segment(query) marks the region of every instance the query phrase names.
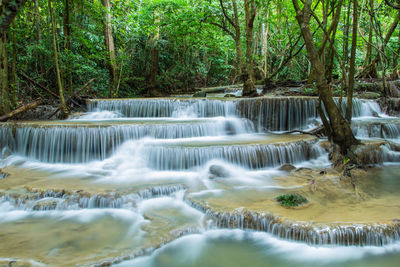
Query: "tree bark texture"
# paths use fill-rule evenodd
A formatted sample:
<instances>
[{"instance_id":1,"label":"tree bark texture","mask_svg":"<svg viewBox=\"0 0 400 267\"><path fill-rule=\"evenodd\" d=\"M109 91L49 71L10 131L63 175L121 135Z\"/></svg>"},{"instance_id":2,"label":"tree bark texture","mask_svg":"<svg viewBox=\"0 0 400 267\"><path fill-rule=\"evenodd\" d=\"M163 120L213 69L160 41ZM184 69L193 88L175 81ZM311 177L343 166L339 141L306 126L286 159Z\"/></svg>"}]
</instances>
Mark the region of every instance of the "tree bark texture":
<instances>
[{"instance_id":1,"label":"tree bark texture","mask_svg":"<svg viewBox=\"0 0 400 267\"><path fill-rule=\"evenodd\" d=\"M246 61L245 65L242 70L243 90L243 96L257 96L257 92L254 83L254 73L253 50L253 38L254 22L256 14L256 9L255 0L244 0L245 6L246 28Z\"/></svg>"},{"instance_id":2,"label":"tree bark texture","mask_svg":"<svg viewBox=\"0 0 400 267\"><path fill-rule=\"evenodd\" d=\"M110 0L101 0L104 7L104 16L105 20L104 29L105 43L108 55L108 61L107 63L109 67L110 77L110 85L109 96L114 97L115 90L118 82L118 76L116 59L114 39L113 38L112 21Z\"/></svg>"},{"instance_id":3,"label":"tree bark texture","mask_svg":"<svg viewBox=\"0 0 400 267\"><path fill-rule=\"evenodd\" d=\"M9 95L8 78L8 66L7 47L7 43L6 36L4 33L3 35L0 39L0 114L4 114L9 112L10 110L10 99Z\"/></svg>"},{"instance_id":4,"label":"tree bark texture","mask_svg":"<svg viewBox=\"0 0 400 267\"><path fill-rule=\"evenodd\" d=\"M350 66L348 78L347 91L347 101L346 114L346 118L349 123L351 122L352 114L352 104L355 75L355 62L357 46L357 39L358 17L358 0L353 0L353 17L352 38L352 42L350 60Z\"/></svg>"},{"instance_id":5,"label":"tree bark texture","mask_svg":"<svg viewBox=\"0 0 400 267\"><path fill-rule=\"evenodd\" d=\"M311 5L313 0L306 0L303 9L300 8L297 0L292 0L294 6L296 11L296 18L299 24L305 43L309 59L312 65L318 90L319 97L322 101L329 119L329 125L330 129L327 129L327 132L331 132L332 141L340 147L342 154L346 154L348 150L351 146L359 143L357 139L355 139L349 124L343 117L333 99L332 92L325 77L325 66L323 65L312 36L310 29Z\"/></svg>"},{"instance_id":6,"label":"tree bark texture","mask_svg":"<svg viewBox=\"0 0 400 267\"><path fill-rule=\"evenodd\" d=\"M65 119L68 115L68 109L65 101L63 85L61 77L60 68L58 60L57 40L56 35L55 19L54 6L54 2L51 1L53 0L49 0L48 2L50 14L52 31L52 37L53 45L54 59L56 71L58 88L59 90L59 96L61 103L61 117Z\"/></svg>"},{"instance_id":7,"label":"tree bark texture","mask_svg":"<svg viewBox=\"0 0 400 267\"><path fill-rule=\"evenodd\" d=\"M151 41L151 59L150 64L151 62L149 77L149 95L155 97L159 97L163 95L160 91L160 89L157 82L157 76L159 68L159 50L158 45L160 33L160 29L158 25L156 24L159 24L159 18L155 18L155 23L157 26L156 31Z\"/></svg>"}]
</instances>

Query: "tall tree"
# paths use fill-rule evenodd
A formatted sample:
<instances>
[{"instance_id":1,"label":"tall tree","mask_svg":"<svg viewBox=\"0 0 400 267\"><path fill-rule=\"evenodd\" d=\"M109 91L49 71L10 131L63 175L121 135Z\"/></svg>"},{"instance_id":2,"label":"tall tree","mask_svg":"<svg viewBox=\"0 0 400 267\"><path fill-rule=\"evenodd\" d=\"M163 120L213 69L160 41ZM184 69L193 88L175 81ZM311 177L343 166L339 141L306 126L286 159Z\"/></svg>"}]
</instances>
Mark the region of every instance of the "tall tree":
<instances>
[{"instance_id":1,"label":"tall tree","mask_svg":"<svg viewBox=\"0 0 400 267\"><path fill-rule=\"evenodd\" d=\"M329 123L324 125L333 142L339 146L341 154L347 154L348 150L351 146L359 143L357 139L355 139L349 124L343 117L333 99L332 92L329 87L325 74L325 67L321 60L321 56L316 47L316 45L310 29L310 21L312 10L311 11L312 0L305 0L303 8L300 8L298 0L291 0L296 11L296 17L306 46L308 57L312 65L313 70L315 74L316 85L319 97L322 101L329 119ZM325 35L324 39L329 37Z\"/></svg>"},{"instance_id":2,"label":"tall tree","mask_svg":"<svg viewBox=\"0 0 400 267\"><path fill-rule=\"evenodd\" d=\"M71 34L72 30L71 23L71 5L70 0L64 0L64 15L63 13L64 21L64 51L66 51L67 56L65 70L66 87L66 91L71 95L73 94L72 82L71 65L71 59L70 55L71 53Z\"/></svg>"},{"instance_id":3,"label":"tall tree","mask_svg":"<svg viewBox=\"0 0 400 267\"><path fill-rule=\"evenodd\" d=\"M236 71L235 75L241 78L242 74L243 66L243 54L241 40L241 29L240 25L238 5L236 0L231 1L232 4L233 14L232 16L229 15L223 1L219 0L219 2L224 18L221 23L217 23L213 22L211 24L215 25L222 29L234 39L236 52L235 59L235 67ZM232 32L229 28L228 25L230 25L232 26L233 30ZM228 20L228 24L224 22ZM236 76L233 80L236 81Z\"/></svg>"},{"instance_id":4,"label":"tall tree","mask_svg":"<svg viewBox=\"0 0 400 267\"><path fill-rule=\"evenodd\" d=\"M257 96L256 88L254 82L254 72L253 49L253 40L254 22L256 15L256 7L255 0L244 0L245 8L246 30L246 63L242 71L242 79L244 83L243 88L243 96Z\"/></svg>"},{"instance_id":5,"label":"tall tree","mask_svg":"<svg viewBox=\"0 0 400 267\"><path fill-rule=\"evenodd\" d=\"M107 63L109 67L110 78L110 82L109 97L114 97L115 90L117 86L118 80L118 75L116 57L114 40L113 35L112 22L111 9L111 5L110 0L102 0L102 4L104 7L104 16L105 20L104 27L104 31L105 43L108 55L108 61Z\"/></svg>"},{"instance_id":6,"label":"tall tree","mask_svg":"<svg viewBox=\"0 0 400 267\"><path fill-rule=\"evenodd\" d=\"M160 25L159 27L160 19L157 11L154 14L155 18L155 22L156 28L154 36L152 37L150 42L151 48L151 64L149 76L149 95L151 96L158 97L163 95L160 91L160 89L157 82L157 75L159 68L159 51L158 44L160 36Z\"/></svg>"},{"instance_id":7,"label":"tall tree","mask_svg":"<svg viewBox=\"0 0 400 267\"><path fill-rule=\"evenodd\" d=\"M352 38L351 54L350 59L350 66L348 78L347 90L347 99L346 118L349 123L351 122L352 114L352 104L355 75L355 61L356 57L357 41L358 19L358 0L353 0L353 17Z\"/></svg>"},{"instance_id":8,"label":"tall tree","mask_svg":"<svg viewBox=\"0 0 400 267\"><path fill-rule=\"evenodd\" d=\"M56 69L57 83L59 90L59 96L61 103L61 118L66 118L68 115L68 110L65 99L64 94L64 90L62 81L61 76L59 63L58 58L58 49L56 33L56 25L54 7L54 3L52 0L48 0L49 11L50 15L52 32L52 38L53 48L55 67Z\"/></svg>"},{"instance_id":9,"label":"tall tree","mask_svg":"<svg viewBox=\"0 0 400 267\"><path fill-rule=\"evenodd\" d=\"M10 111L10 102L8 79L8 64L7 47L7 43L6 32L15 18L18 12L23 6L27 0L0 0L0 114L4 114Z\"/></svg>"}]
</instances>

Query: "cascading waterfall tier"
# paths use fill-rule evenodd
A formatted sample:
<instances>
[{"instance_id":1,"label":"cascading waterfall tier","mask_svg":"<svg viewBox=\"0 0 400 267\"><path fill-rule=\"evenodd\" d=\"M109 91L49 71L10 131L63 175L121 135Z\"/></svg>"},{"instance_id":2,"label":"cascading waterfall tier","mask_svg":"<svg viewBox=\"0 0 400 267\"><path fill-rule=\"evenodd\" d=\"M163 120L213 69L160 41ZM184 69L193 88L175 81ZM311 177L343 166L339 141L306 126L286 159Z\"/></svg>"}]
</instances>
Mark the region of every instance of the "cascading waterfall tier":
<instances>
[{"instance_id":1,"label":"cascading waterfall tier","mask_svg":"<svg viewBox=\"0 0 400 267\"><path fill-rule=\"evenodd\" d=\"M82 191L76 192L71 192L56 189L43 191L39 189L32 189L25 194L8 194L10 193L0 194L0 204L6 202L13 206L17 209L22 210L42 211L49 210L60 210L83 209L102 209L107 208L118 209L124 206L134 207L137 201L158 197L169 196L180 191L186 190L185 185L177 184L179 185L161 186L156 186L140 190L138 192L125 195L121 195L116 193L91 193Z\"/></svg>"},{"instance_id":2,"label":"cascading waterfall tier","mask_svg":"<svg viewBox=\"0 0 400 267\"><path fill-rule=\"evenodd\" d=\"M207 117L230 116L236 115L236 101L215 100L209 99L128 99L124 100L92 100L88 102L88 110L92 112L96 110L104 111L104 110L116 112L123 115L125 117L183 117L187 116L192 117Z\"/></svg>"},{"instance_id":3,"label":"cascading waterfall tier","mask_svg":"<svg viewBox=\"0 0 400 267\"><path fill-rule=\"evenodd\" d=\"M159 170L176 170L189 169L194 167L203 165L213 159L221 159L239 166L254 169L269 167L273 167L288 163L292 164L308 160L317 158L327 153L315 144L315 141L302 141L293 143L289 143L266 145L240 145L218 146L192 147L170 147L166 146L154 147L155 146L144 147L140 154L145 155L146 160L151 168Z\"/></svg>"},{"instance_id":4,"label":"cascading waterfall tier","mask_svg":"<svg viewBox=\"0 0 400 267\"><path fill-rule=\"evenodd\" d=\"M377 119L373 119L353 120L351 126L354 134L359 138L375 138L394 139L398 139L400 136L400 124L398 120L392 119Z\"/></svg>"},{"instance_id":5,"label":"cascading waterfall tier","mask_svg":"<svg viewBox=\"0 0 400 267\"><path fill-rule=\"evenodd\" d=\"M300 241L312 245L332 245L355 246L383 246L400 240L400 224L396 223L389 225L335 225L331 226L327 225L316 225L299 222L291 222L272 214L249 211L236 211L230 212L213 210L205 204L188 199L187 202L194 207L204 212L213 219L217 227L224 228L230 228L249 229L268 232L280 238L296 241Z\"/></svg>"},{"instance_id":6,"label":"cascading waterfall tier","mask_svg":"<svg viewBox=\"0 0 400 267\"><path fill-rule=\"evenodd\" d=\"M217 228L237 228L268 232L279 238L303 242L312 245L363 246L382 246L400 241L400 225L391 212L398 211L395 205L386 205L382 199L371 213L370 221L356 218L363 210L347 220L336 220L332 207L343 208L336 203L337 192L346 198L354 192L347 189L347 180L341 180L330 172L327 152L317 138L308 135L265 133L307 129L321 124L317 110L319 99L312 97L262 97L251 99L239 98L217 99L146 99L94 100L88 102L89 114L79 115L66 121L30 123L0 124L0 144L1 152L0 165L7 174L0 182L0 207L9 218L18 213L25 213L26 217L19 223L0 221L0 235L18 229L27 232L7 241L17 244L32 233L32 229L38 229L38 237L42 238L40 231L48 232L47 226L63 221L60 232L70 240L71 229L78 229L73 233L84 236L108 234L112 236L105 244L113 249L114 254L108 254L108 248L101 251L100 261L90 262L90 266L100 262L114 263L123 259L117 255L143 255L183 234ZM389 162L400 162L400 147L395 141L400 135L400 128L395 118L383 118L381 109L375 101L354 99L353 115L356 119L352 127L357 136L368 138L391 138L391 142L380 140L364 140L360 150L352 150L366 164L379 164ZM303 214L291 217L291 211L277 205L275 195L282 192L303 194L310 202L298 209L311 209ZM124 252L109 242L113 238L119 243L123 239L140 243L132 250L127 244ZM388 207L383 220L386 224L377 224L374 216L383 207ZM342 186L343 191L329 190L326 181ZM349 197L351 201L359 201L371 211L370 202ZM344 112L347 100L334 99ZM330 223L334 221L352 222L358 220L370 224ZM126 227L120 238L111 231ZM43 258L55 252L51 243L51 250L42 252ZM68 222L62 218L76 213L80 214ZM132 224L136 224L137 231L131 237ZM373 192L384 193L383 186ZM396 191L395 187L388 182L390 190ZM117 259L103 262L104 257ZM386 199L397 199L394 193ZM312 218L321 223L306 222ZM297 165L278 167L286 163ZM99 234L97 229L108 229ZM85 255L82 264L90 258ZM153 239L144 241L147 235ZM37 187L45 189L28 190Z\"/></svg>"},{"instance_id":7,"label":"cascading waterfall tier","mask_svg":"<svg viewBox=\"0 0 400 267\"><path fill-rule=\"evenodd\" d=\"M224 100L214 99L137 99L115 100L92 100L88 102L88 111L111 111L120 114L124 117L204 117L229 116L235 116L245 118L251 120L255 125L259 131L288 131L296 129L300 129L314 123L319 116L317 111L318 99L314 97L272 97L266 98L239 99L228 99ZM375 101L354 99L353 102L353 117L368 116L377 116L381 111L379 106ZM345 113L347 100L334 99L337 104L341 103L342 109Z\"/></svg>"},{"instance_id":8,"label":"cascading waterfall tier","mask_svg":"<svg viewBox=\"0 0 400 267\"><path fill-rule=\"evenodd\" d=\"M0 147L7 147L18 154L41 161L48 162L55 162L74 163L87 162L93 160L102 160L109 156L119 148L124 141L131 140L137 140L146 137L151 137L159 139L169 139L240 134L245 133L254 132L254 128L251 121L233 118L221 118L213 120L176 121L156 122L144 122L133 124L123 123L125 124L103 125L86 125L69 123L65 124L44 125L28 123L14 124L6 124L0 125Z\"/></svg>"}]
</instances>

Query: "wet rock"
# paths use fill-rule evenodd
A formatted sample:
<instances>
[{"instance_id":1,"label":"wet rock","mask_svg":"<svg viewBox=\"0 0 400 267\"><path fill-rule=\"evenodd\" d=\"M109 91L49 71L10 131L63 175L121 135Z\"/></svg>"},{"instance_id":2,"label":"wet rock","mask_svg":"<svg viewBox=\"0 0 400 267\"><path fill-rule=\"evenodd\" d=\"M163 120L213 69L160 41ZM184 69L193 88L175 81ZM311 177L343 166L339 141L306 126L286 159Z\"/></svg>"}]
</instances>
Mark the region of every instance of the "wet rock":
<instances>
[{"instance_id":1,"label":"wet rock","mask_svg":"<svg viewBox=\"0 0 400 267\"><path fill-rule=\"evenodd\" d=\"M209 177L210 179L219 178L225 178L229 177L229 172L224 167L217 165L212 165L211 167L210 165L209 172L210 176Z\"/></svg>"},{"instance_id":2,"label":"wet rock","mask_svg":"<svg viewBox=\"0 0 400 267\"><path fill-rule=\"evenodd\" d=\"M0 171L0 179L3 179L9 176L11 174L4 172L1 168Z\"/></svg>"},{"instance_id":3,"label":"wet rock","mask_svg":"<svg viewBox=\"0 0 400 267\"><path fill-rule=\"evenodd\" d=\"M57 205L57 201L55 200L48 200L44 201L44 200L35 204L32 209L35 211L48 210L52 210L56 209Z\"/></svg>"},{"instance_id":4,"label":"wet rock","mask_svg":"<svg viewBox=\"0 0 400 267\"><path fill-rule=\"evenodd\" d=\"M281 171L292 172L290 171L296 170L296 167L290 164L284 164L278 169Z\"/></svg>"},{"instance_id":5,"label":"wet rock","mask_svg":"<svg viewBox=\"0 0 400 267\"><path fill-rule=\"evenodd\" d=\"M229 121L227 121L224 126L226 134L229 135L235 135L236 133L235 127L233 123Z\"/></svg>"},{"instance_id":6,"label":"wet rock","mask_svg":"<svg viewBox=\"0 0 400 267\"><path fill-rule=\"evenodd\" d=\"M207 93L204 91L199 91L201 92L196 92L195 95L194 93L192 97L206 97Z\"/></svg>"},{"instance_id":7,"label":"wet rock","mask_svg":"<svg viewBox=\"0 0 400 267\"><path fill-rule=\"evenodd\" d=\"M377 99L381 97L380 93L374 92L363 92L358 95L359 98L366 99Z\"/></svg>"},{"instance_id":8,"label":"wet rock","mask_svg":"<svg viewBox=\"0 0 400 267\"><path fill-rule=\"evenodd\" d=\"M4 159L8 157L12 154L11 150L7 147L6 147L4 148L3 148L0 154L0 158Z\"/></svg>"},{"instance_id":9,"label":"wet rock","mask_svg":"<svg viewBox=\"0 0 400 267\"><path fill-rule=\"evenodd\" d=\"M223 96L227 98L230 97L236 97L236 95L232 94L227 94Z\"/></svg>"}]
</instances>

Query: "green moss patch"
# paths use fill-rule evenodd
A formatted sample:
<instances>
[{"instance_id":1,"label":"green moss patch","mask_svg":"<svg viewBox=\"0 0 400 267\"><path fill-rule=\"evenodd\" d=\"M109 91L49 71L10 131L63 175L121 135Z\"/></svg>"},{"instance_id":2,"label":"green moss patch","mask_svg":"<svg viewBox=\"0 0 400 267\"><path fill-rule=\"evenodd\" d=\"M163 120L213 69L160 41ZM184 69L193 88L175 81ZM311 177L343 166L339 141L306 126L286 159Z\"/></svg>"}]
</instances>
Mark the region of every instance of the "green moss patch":
<instances>
[{"instance_id":1,"label":"green moss patch","mask_svg":"<svg viewBox=\"0 0 400 267\"><path fill-rule=\"evenodd\" d=\"M286 195L281 195L276 198L276 199L282 206L289 207L296 207L303 204L308 203L308 201L306 198L299 194L284 194Z\"/></svg>"}]
</instances>

